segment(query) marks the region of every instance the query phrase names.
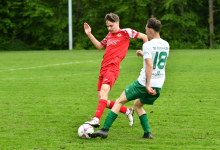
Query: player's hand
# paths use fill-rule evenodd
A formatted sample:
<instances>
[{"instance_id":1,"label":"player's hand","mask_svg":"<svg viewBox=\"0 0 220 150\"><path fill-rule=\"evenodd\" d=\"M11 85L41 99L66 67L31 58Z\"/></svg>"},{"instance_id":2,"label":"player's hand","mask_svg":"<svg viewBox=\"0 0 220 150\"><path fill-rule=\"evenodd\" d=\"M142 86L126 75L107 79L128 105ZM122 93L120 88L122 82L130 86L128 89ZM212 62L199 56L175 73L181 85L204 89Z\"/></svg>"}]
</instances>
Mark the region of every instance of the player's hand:
<instances>
[{"instance_id":1,"label":"player's hand","mask_svg":"<svg viewBox=\"0 0 220 150\"><path fill-rule=\"evenodd\" d=\"M154 91L151 87L147 86L146 87L147 92L148 90L149 95L156 95L157 94L155 89Z\"/></svg>"},{"instance_id":2,"label":"player's hand","mask_svg":"<svg viewBox=\"0 0 220 150\"><path fill-rule=\"evenodd\" d=\"M137 53L138 58L139 56L143 57L143 53L142 50L137 50L136 55Z\"/></svg>"},{"instance_id":3,"label":"player's hand","mask_svg":"<svg viewBox=\"0 0 220 150\"><path fill-rule=\"evenodd\" d=\"M90 34L91 33L91 29L89 25L85 22L84 25L84 29L86 34Z\"/></svg>"}]
</instances>

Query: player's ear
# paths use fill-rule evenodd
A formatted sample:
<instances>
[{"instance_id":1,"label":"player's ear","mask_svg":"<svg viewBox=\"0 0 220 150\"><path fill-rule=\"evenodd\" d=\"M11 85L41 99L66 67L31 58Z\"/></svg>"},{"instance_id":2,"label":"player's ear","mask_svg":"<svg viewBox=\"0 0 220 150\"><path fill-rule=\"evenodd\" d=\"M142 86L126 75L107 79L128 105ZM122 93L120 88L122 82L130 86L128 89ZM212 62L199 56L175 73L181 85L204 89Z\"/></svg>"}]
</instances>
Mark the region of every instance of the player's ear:
<instances>
[{"instance_id":1,"label":"player's ear","mask_svg":"<svg viewBox=\"0 0 220 150\"><path fill-rule=\"evenodd\" d=\"M153 30L154 29L150 28L150 33L153 34Z\"/></svg>"}]
</instances>

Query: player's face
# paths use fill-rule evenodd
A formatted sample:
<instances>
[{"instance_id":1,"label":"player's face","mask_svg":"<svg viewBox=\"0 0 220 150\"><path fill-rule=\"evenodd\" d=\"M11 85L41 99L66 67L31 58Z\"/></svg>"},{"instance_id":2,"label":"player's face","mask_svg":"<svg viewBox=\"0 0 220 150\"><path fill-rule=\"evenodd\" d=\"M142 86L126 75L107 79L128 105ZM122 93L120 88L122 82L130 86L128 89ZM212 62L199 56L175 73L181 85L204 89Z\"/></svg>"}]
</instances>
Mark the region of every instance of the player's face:
<instances>
[{"instance_id":1,"label":"player's face","mask_svg":"<svg viewBox=\"0 0 220 150\"><path fill-rule=\"evenodd\" d=\"M112 33L116 33L119 29L119 22L114 22L106 21L106 25L109 32Z\"/></svg>"},{"instance_id":2,"label":"player's face","mask_svg":"<svg viewBox=\"0 0 220 150\"><path fill-rule=\"evenodd\" d=\"M151 28L148 28L146 25L146 33L149 41L150 40L154 37L153 36L152 32L153 32Z\"/></svg>"}]
</instances>

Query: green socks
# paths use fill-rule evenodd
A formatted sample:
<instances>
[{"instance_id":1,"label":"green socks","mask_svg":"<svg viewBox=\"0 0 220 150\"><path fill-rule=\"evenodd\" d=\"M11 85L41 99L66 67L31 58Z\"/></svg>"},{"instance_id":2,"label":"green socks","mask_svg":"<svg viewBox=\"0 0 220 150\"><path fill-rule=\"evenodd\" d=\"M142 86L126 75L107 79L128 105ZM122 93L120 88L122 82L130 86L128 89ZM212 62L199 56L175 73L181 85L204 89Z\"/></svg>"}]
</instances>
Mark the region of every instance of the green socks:
<instances>
[{"instance_id":1,"label":"green socks","mask_svg":"<svg viewBox=\"0 0 220 150\"><path fill-rule=\"evenodd\" d=\"M144 115L139 116L139 118L141 122L142 127L145 133L151 132L150 131L150 129L148 119L147 114L142 114Z\"/></svg>"},{"instance_id":2,"label":"green socks","mask_svg":"<svg viewBox=\"0 0 220 150\"><path fill-rule=\"evenodd\" d=\"M110 111L107 116L105 120L103 128L109 130L115 120L118 116L117 114L111 111Z\"/></svg>"},{"instance_id":3,"label":"green socks","mask_svg":"<svg viewBox=\"0 0 220 150\"><path fill-rule=\"evenodd\" d=\"M118 116L117 114L111 111L110 111L107 116L104 123L103 129L109 130L115 120ZM147 114L142 114L144 115L139 116L140 121L143 129L145 133L151 132L150 131L150 129L148 119Z\"/></svg>"}]
</instances>

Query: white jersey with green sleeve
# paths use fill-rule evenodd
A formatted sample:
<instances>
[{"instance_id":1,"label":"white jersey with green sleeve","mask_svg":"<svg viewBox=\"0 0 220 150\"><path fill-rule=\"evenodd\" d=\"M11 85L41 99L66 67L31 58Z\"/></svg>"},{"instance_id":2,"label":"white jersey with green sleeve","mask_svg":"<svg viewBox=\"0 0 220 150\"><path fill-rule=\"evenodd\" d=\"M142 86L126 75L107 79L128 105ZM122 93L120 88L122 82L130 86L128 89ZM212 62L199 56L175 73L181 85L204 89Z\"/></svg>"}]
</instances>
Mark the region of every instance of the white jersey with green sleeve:
<instances>
[{"instance_id":1,"label":"white jersey with green sleeve","mask_svg":"<svg viewBox=\"0 0 220 150\"><path fill-rule=\"evenodd\" d=\"M139 83L144 86L146 85L146 81L145 68L146 67L145 60L147 58L152 58L153 70L150 82L150 87L162 88L163 85L165 80L165 67L167 58L169 54L169 51L170 47L168 42L160 38L161 39L153 39L143 44L142 51L143 49L143 67L138 78Z\"/></svg>"}]
</instances>

